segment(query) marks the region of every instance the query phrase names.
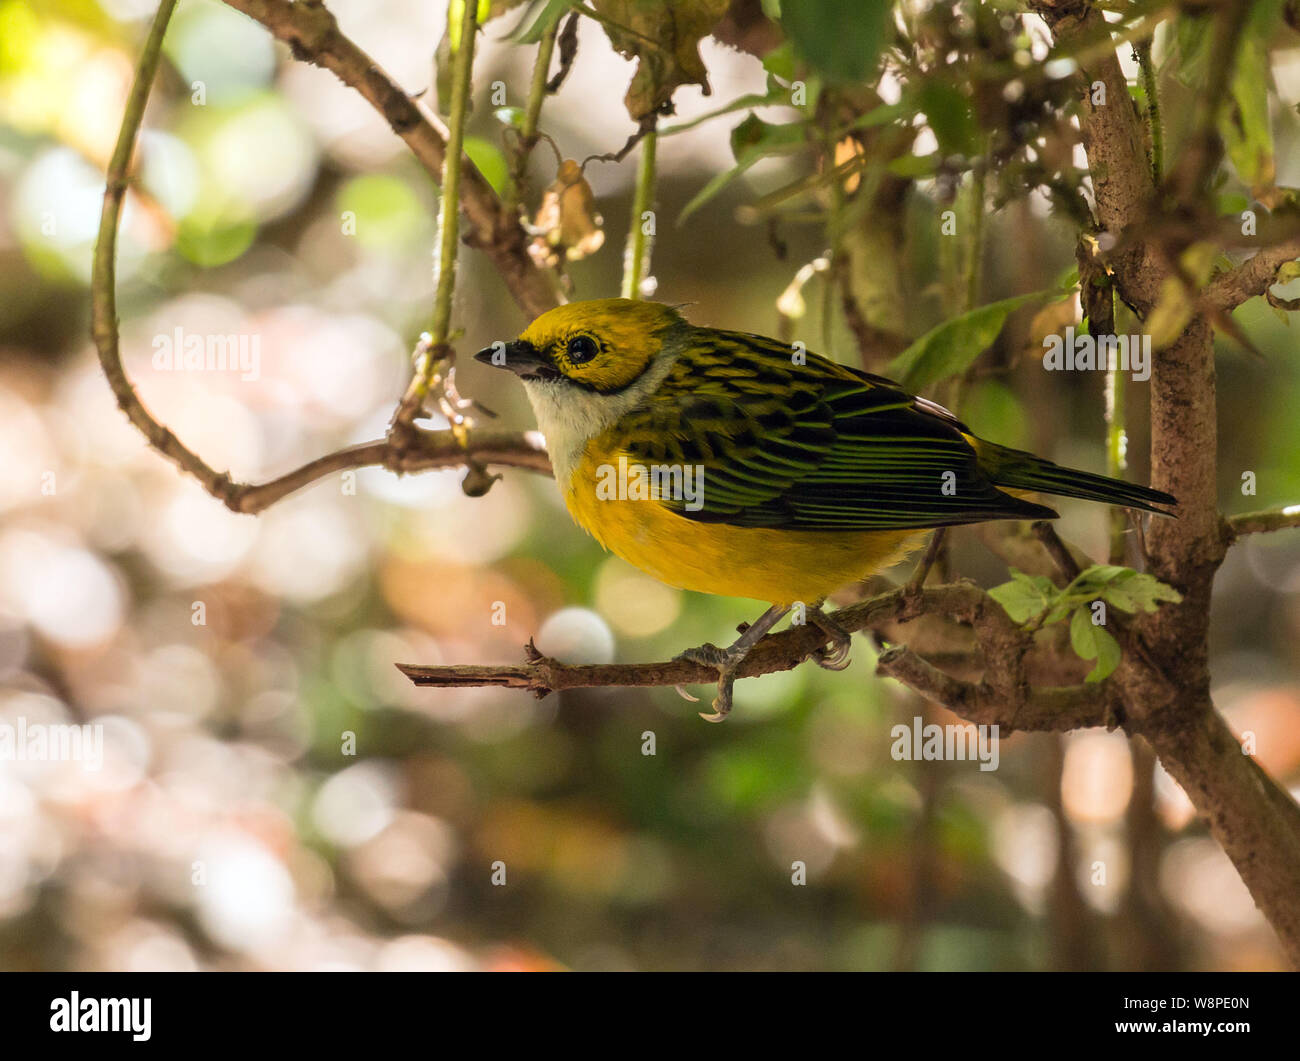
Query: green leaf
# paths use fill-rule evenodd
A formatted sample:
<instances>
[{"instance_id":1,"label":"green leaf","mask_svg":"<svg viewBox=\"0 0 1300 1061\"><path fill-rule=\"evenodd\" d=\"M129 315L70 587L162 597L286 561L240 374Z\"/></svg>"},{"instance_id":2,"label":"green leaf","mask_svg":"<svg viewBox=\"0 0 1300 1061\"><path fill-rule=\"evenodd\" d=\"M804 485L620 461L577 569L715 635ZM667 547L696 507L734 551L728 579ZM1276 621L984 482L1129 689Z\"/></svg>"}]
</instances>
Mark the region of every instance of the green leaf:
<instances>
[{"instance_id":1,"label":"green leaf","mask_svg":"<svg viewBox=\"0 0 1300 1061\"><path fill-rule=\"evenodd\" d=\"M730 135L730 145L736 161L742 161L748 152L756 152L760 157L776 154L786 154L803 148L808 143L808 132L803 122L776 124L765 122L752 113L733 129Z\"/></svg>"},{"instance_id":2,"label":"green leaf","mask_svg":"<svg viewBox=\"0 0 1300 1061\"><path fill-rule=\"evenodd\" d=\"M1140 610L1150 613L1155 612L1161 602L1180 602L1183 598L1177 590L1148 574L1133 572L1131 577L1115 583L1106 588L1100 595L1110 603L1124 611L1133 612Z\"/></svg>"},{"instance_id":3,"label":"green leaf","mask_svg":"<svg viewBox=\"0 0 1300 1061\"><path fill-rule=\"evenodd\" d=\"M522 128L525 116L525 110L519 107L511 106L506 106L494 109L493 116L504 125L517 129Z\"/></svg>"},{"instance_id":4,"label":"green leaf","mask_svg":"<svg viewBox=\"0 0 1300 1061\"><path fill-rule=\"evenodd\" d=\"M763 69L772 75L788 83L793 80L796 68L796 58L792 44L788 40L767 53L762 60Z\"/></svg>"},{"instance_id":5,"label":"green leaf","mask_svg":"<svg viewBox=\"0 0 1300 1061\"><path fill-rule=\"evenodd\" d=\"M1079 284L1079 270L1077 262L1063 271L1058 277L1056 281L1056 286L1060 292L1070 292Z\"/></svg>"},{"instance_id":6,"label":"green leaf","mask_svg":"<svg viewBox=\"0 0 1300 1061\"><path fill-rule=\"evenodd\" d=\"M530 11L520 21L519 26L509 39L518 44L536 44L550 28L557 24L566 12L575 6L575 0L547 0L537 17L529 24Z\"/></svg>"},{"instance_id":7,"label":"green leaf","mask_svg":"<svg viewBox=\"0 0 1300 1061\"><path fill-rule=\"evenodd\" d=\"M1086 606L1075 609L1071 619L1070 628L1071 645L1077 655L1086 660L1097 660L1096 665L1084 680L1089 683L1100 682L1114 672L1121 659L1121 651L1118 642L1104 627L1093 624L1090 611Z\"/></svg>"},{"instance_id":8,"label":"green leaf","mask_svg":"<svg viewBox=\"0 0 1300 1061\"><path fill-rule=\"evenodd\" d=\"M975 142L976 134L969 97L954 86L944 81L932 79L922 82L917 98L920 109L925 113L929 126L934 133L943 154L968 156L976 152Z\"/></svg>"},{"instance_id":9,"label":"green leaf","mask_svg":"<svg viewBox=\"0 0 1300 1061\"><path fill-rule=\"evenodd\" d=\"M1276 177L1273 140L1269 117L1268 96L1271 74L1266 43L1258 36L1250 35L1242 42L1231 84L1231 106L1223 108L1220 126L1228 155L1242 181L1253 190L1262 190L1271 187Z\"/></svg>"},{"instance_id":10,"label":"green leaf","mask_svg":"<svg viewBox=\"0 0 1300 1061\"><path fill-rule=\"evenodd\" d=\"M729 184L740 176L760 160L761 155L751 155L731 169L716 175L686 204L678 218L676 225L680 226L688 217L723 190Z\"/></svg>"},{"instance_id":11,"label":"green leaf","mask_svg":"<svg viewBox=\"0 0 1300 1061\"><path fill-rule=\"evenodd\" d=\"M755 115L751 114L732 130L730 141L737 163L732 169L716 175L684 207L676 222L679 226L692 214L764 157L779 154L787 154L805 148L808 134L802 123L773 124L764 122Z\"/></svg>"},{"instance_id":12,"label":"green leaf","mask_svg":"<svg viewBox=\"0 0 1300 1061\"><path fill-rule=\"evenodd\" d=\"M503 193L508 177L508 165L500 148L490 141L477 137L466 137L464 143L464 152L498 194Z\"/></svg>"},{"instance_id":13,"label":"green leaf","mask_svg":"<svg viewBox=\"0 0 1300 1061\"><path fill-rule=\"evenodd\" d=\"M886 373L900 382L906 389L915 392L965 370L995 341L1010 313L1024 305L1060 296L1064 292L1052 289L1018 296L985 305L941 324L914 342L891 362Z\"/></svg>"},{"instance_id":14,"label":"green leaf","mask_svg":"<svg viewBox=\"0 0 1300 1061\"><path fill-rule=\"evenodd\" d=\"M781 7L781 22L796 51L816 70L831 80L839 82L859 82L873 79L881 53L892 38L893 0L783 0Z\"/></svg>"},{"instance_id":15,"label":"green leaf","mask_svg":"<svg viewBox=\"0 0 1300 1061\"><path fill-rule=\"evenodd\" d=\"M891 161L886 167L887 171L892 175L906 178L919 178L929 176L936 172L940 158L937 152L923 156L919 156L911 154L903 155Z\"/></svg>"},{"instance_id":16,"label":"green leaf","mask_svg":"<svg viewBox=\"0 0 1300 1061\"><path fill-rule=\"evenodd\" d=\"M1109 565L1097 564L1084 569L1076 578L1072 584L1080 586L1091 595L1091 590L1105 586L1117 580L1127 579L1137 575L1136 571L1131 568L1119 565Z\"/></svg>"},{"instance_id":17,"label":"green leaf","mask_svg":"<svg viewBox=\"0 0 1300 1061\"><path fill-rule=\"evenodd\" d=\"M988 595L1000 604L1014 622L1022 624L1041 613L1056 598L1057 589L1045 576L1031 576L1012 568L1010 572L1012 580L988 590Z\"/></svg>"},{"instance_id":18,"label":"green leaf","mask_svg":"<svg viewBox=\"0 0 1300 1061\"><path fill-rule=\"evenodd\" d=\"M1183 13L1174 21L1172 47L1169 59L1174 65L1174 73L1180 82L1189 87L1200 87L1204 85L1208 63L1214 20L1210 14L1202 12Z\"/></svg>"},{"instance_id":19,"label":"green leaf","mask_svg":"<svg viewBox=\"0 0 1300 1061\"><path fill-rule=\"evenodd\" d=\"M839 139L853 131L875 127L904 118L910 118L914 112L913 108L901 102L892 104L880 104L851 122L836 130L834 138ZM932 156L922 156L923 161L930 162Z\"/></svg>"},{"instance_id":20,"label":"green leaf","mask_svg":"<svg viewBox=\"0 0 1300 1061\"><path fill-rule=\"evenodd\" d=\"M748 94L738 97L722 107L711 111L692 119L659 130L657 134L660 139L694 128L703 123L735 111L760 106L768 106L786 102L789 92L781 87L777 92L764 95Z\"/></svg>"},{"instance_id":21,"label":"green leaf","mask_svg":"<svg viewBox=\"0 0 1300 1061\"><path fill-rule=\"evenodd\" d=\"M1296 279L1300 278L1300 261L1289 261L1280 266L1275 275L1274 284L1279 285L1288 283Z\"/></svg>"},{"instance_id":22,"label":"green leaf","mask_svg":"<svg viewBox=\"0 0 1300 1061\"><path fill-rule=\"evenodd\" d=\"M1250 208L1252 203L1249 197L1238 192L1222 193L1216 197L1215 211L1218 215L1232 215L1238 217L1244 211Z\"/></svg>"}]
</instances>

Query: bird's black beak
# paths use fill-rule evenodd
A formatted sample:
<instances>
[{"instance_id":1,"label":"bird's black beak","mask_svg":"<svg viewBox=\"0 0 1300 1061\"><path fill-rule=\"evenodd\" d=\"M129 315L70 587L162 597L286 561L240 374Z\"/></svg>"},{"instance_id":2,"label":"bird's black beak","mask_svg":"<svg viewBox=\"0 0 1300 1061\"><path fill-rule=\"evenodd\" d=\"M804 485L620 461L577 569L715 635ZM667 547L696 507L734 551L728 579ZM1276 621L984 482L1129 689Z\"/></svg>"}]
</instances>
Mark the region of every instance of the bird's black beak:
<instances>
[{"instance_id":1,"label":"bird's black beak","mask_svg":"<svg viewBox=\"0 0 1300 1061\"><path fill-rule=\"evenodd\" d=\"M498 342L477 352L474 356L477 361L514 372L522 379L555 379L561 375L553 364L530 343L520 340L509 342Z\"/></svg>"}]
</instances>

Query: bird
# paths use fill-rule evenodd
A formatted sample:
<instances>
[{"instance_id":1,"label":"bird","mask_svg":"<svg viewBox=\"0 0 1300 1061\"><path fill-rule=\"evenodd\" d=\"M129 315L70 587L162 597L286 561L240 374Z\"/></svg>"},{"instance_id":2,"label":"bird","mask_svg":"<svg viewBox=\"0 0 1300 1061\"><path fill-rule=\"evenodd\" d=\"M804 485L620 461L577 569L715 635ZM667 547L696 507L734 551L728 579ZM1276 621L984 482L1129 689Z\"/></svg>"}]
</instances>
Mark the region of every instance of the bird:
<instances>
[{"instance_id":1,"label":"bird","mask_svg":"<svg viewBox=\"0 0 1300 1061\"><path fill-rule=\"evenodd\" d=\"M721 721L731 712L734 677L749 650L794 606L828 638L816 661L833 670L848 665L849 635L820 607L831 593L900 561L934 529L988 520L1055 520L1059 513L1020 494L1034 492L1086 499L1167 515L1177 499L1159 490L1064 466L975 436L963 422L938 403L908 393L893 381L763 335L691 325L677 307L652 301L617 298L569 302L539 315L515 340L495 342L475 355L476 360L508 371L520 378L547 445L555 477L571 517L607 550L662 582L682 589L764 602L770 607L726 649L705 643L678 656L711 667L720 676L710 721Z\"/></svg>"}]
</instances>

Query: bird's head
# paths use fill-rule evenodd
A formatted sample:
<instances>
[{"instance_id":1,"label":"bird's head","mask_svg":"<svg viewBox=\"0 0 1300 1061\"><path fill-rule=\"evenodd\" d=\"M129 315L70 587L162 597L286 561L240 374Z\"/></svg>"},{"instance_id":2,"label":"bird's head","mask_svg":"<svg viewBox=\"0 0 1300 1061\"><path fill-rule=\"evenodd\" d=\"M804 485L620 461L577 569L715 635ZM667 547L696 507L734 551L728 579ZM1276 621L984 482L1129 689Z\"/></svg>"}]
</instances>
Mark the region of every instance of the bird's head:
<instances>
[{"instance_id":1,"label":"bird's head","mask_svg":"<svg viewBox=\"0 0 1300 1061\"><path fill-rule=\"evenodd\" d=\"M573 302L541 314L515 341L494 344L476 354L476 360L515 372L526 385L554 386L601 394L617 394L636 382L671 348L670 339L685 323L676 309L659 303L625 299L607 299Z\"/></svg>"},{"instance_id":2,"label":"bird's head","mask_svg":"<svg viewBox=\"0 0 1300 1061\"><path fill-rule=\"evenodd\" d=\"M514 372L524 384L560 479L588 442L655 390L679 353L690 328L675 308L658 303L625 299L605 299L569 303L540 315L515 341L495 343L475 355L479 361Z\"/></svg>"}]
</instances>

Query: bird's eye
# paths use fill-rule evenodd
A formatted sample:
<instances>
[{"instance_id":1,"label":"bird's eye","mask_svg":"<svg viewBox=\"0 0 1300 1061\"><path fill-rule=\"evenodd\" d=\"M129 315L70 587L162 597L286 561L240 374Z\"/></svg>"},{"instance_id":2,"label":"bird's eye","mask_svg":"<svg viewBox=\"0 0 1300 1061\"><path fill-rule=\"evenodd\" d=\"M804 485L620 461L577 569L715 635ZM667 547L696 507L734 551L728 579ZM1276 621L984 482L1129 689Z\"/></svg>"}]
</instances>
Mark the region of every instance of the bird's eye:
<instances>
[{"instance_id":1,"label":"bird's eye","mask_svg":"<svg viewBox=\"0 0 1300 1061\"><path fill-rule=\"evenodd\" d=\"M569 340L567 348L568 361L573 364L581 364L589 361L595 357L599 350L597 343L592 337L585 335L578 335Z\"/></svg>"}]
</instances>

